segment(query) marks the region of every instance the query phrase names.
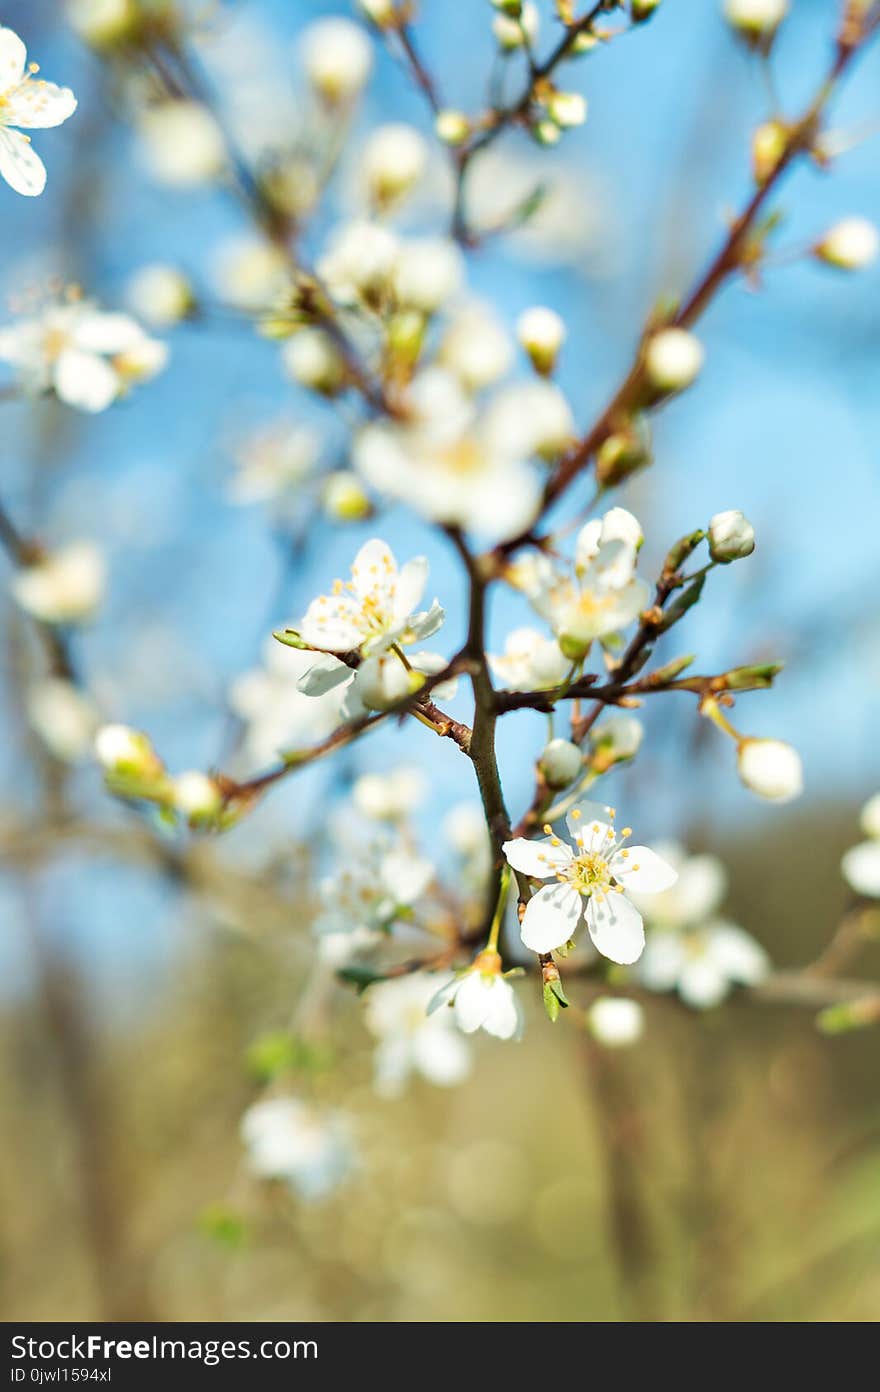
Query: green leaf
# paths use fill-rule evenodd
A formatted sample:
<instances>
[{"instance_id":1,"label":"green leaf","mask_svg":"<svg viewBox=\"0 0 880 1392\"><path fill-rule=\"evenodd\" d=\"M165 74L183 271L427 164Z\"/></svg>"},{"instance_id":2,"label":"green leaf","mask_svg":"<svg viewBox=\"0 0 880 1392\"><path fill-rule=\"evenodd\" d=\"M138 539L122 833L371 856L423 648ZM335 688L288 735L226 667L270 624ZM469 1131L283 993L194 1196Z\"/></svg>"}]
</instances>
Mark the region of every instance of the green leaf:
<instances>
[{"instance_id":1,"label":"green leaf","mask_svg":"<svg viewBox=\"0 0 880 1392\"><path fill-rule=\"evenodd\" d=\"M671 605L665 610L662 622L658 628L658 632L665 632L681 620L691 607L699 601L705 584L706 577L703 573L686 586Z\"/></svg>"},{"instance_id":2,"label":"green leaf","mask_svg":"<svg viewBox=\"0 0 880 1392\"><path fill-rule=\"evenodd\" d=\"M752 690L765 689L771 687L774 679L783 669L784 663L770 663L750 666L745 666L733 669L723 675L726 690Z\"/></svg>"},{"instance_id":3,"label":"green leaf","mask_svg":"<svg viewBox=\"0 0 880 1392\"><path fill-rule=\"evenodd\" d=\"M669 551L664 562L663 571L667 574L676 573L706 536L706 532L700 529L679 539Z\"/></svg>"},{"instance_id":4,"label":"green leaf","mask_svg":"<svg viewBox=\"0 0 880 1392\"><path fill-rule=\"evenodd\" d=\"M348 966L338 970L336 974L338 981L355 986L359 996L372 985L388 979L387 975L376 972L366 966Z\"/></svg>"},{"instance_id":5,"label":"green leaf","mask_svg":"<svg viewBox=\"0 0 880 1392\"><path fill-rule=\"evenodd\" d=\"M560 1001L549 983L545 983L543 989L543 1001L546 1014L551 1023L556 1023L559 1015L560 1007Z\"/></svg>"},{"instance_id":6,"label":"green leaf","mask_svg":"<svg viewBox=\"0 0 880 1392\"><path fill-rule=\"evenodd\" d=\"M282 644L296 649L309 651L313 650L311 645L304 641L296 630L289 629L273 631L273 637Z\"/></svg>"},{"instance_id":7,"label":"green leaf","mask_svg":"<svg viewBox=\"0 0 880 1392\"><path fill-rule=\"evenodd\" d=\"M198 1220L200 1229L206 1237L220 1245L233 1250L242 1247L247 1239L247 1227L243 1217L227 1206L219 1203L211 1206L202 1212Z\"/></svg>"}]
</instances>

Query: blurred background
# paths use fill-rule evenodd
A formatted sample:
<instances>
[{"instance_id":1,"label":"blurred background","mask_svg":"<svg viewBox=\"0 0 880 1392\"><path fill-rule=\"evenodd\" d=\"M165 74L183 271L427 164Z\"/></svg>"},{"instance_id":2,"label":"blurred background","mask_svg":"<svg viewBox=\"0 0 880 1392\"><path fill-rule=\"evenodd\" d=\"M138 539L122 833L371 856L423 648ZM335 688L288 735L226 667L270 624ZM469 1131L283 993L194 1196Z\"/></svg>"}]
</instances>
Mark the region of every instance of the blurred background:
<instances>
[{"instance_id":1,"label":"blurred background","mask_svg":"<svg viewBox=\"0 0 880 1392\"><path fill-rule=\"evenodd\" d=\"M52 758L27 724L26 693L40 659L20 610L0 596L0 1114L0 1298L5 1319L628 1320L874 1320L880 1307L880 1122L876 1032L823 1039L809 1011L737 999L700 1016L661 996L649 1001L645 1040L628 1050L602 1050L574 1020L549 1027L536 1004L520 1047L480 1038L471 1079L451 1092L416 1083L397 1101L376 1098L358 1003L341 989L322 1056L290 1060L290 1079L345 1107L358 1134L360 1162L348 1184L317 1204L258 1188L244 1175L238 1122L266 1078L265 1042L284 1030L308 968L309 844L326 831L325 812L358 774L416 762L432 784L418 827L428 843L447 809L473 794L467 765L411 721L287 782L224 839L143 837L135 815L106 796L97 769ZM804 754L807 794L793 809L762 809L735 780L728 746L697 729L692 705L671 697L645 713L647 744L633 772L614 775L640 837L674 837L723 857L731 876L727 910L786 968L818 956L848 905L839 855L858 838L858 807L880 784L876 726L880 653L878 269L848 278L782 254L759 290L730 286L702 322L707 371L656 423L656 465L619 494L646 527L643 574L652 575L672 540L723 508L742 508L759 535L754 560L716 574L669 656L694 650L702 672L778 657L787 667L775 689L737 702L744 729L791 740ZM167 370L114 409L91 419L50 400L1 403L0 494L23 531L54 544L85 536L102 546L110 572L107 600L71 648L104 714L147 730L172 768L225 767L237 744L229 688L260 664L270 630L295 619L372 534L386 537L401 559L424 553L448 616L444 652L463 638L462 576L444 538L400 508L364 524L331 525L311 503L240 505L231 495L241 441L279 418L315 425L332 463L346 444L336 411L295 388L245 315L218 313L172 329ZM588 422L624 372L651 302L690 285L749 189L748 135L767 110L766 81L706 0L666 0L653 22L566 71L591 104L587 124L550 152L513 133L498 142L474 177L474 206L546 183L546 203L529 229L491 241L468 258L469 285L511 324L532 303L558 308L570 330L559 378L581 423ZM0 186L4 239L0 291L11 308L54 281L77 282L109 308L125 307L132 275L147 262L174 262L202 285L223 286L231 254L254 231L226 188L169 189L151 175L118 74L77 36L61 3L9 0L3 14L50 78L75 88L77 117L38 143L49 170L48 193L31 202ZM297 116L303 100L296 38L306 24L347 5L240 0L204 24L195 52L244 143ZM782 190L780 250L800 249L849 213L880 219L876 139L860 139L827 172L800 166ZM450 105L480 110L493 53L488 4L424 0L416 33ZM359 143L375 123L402 119L430 132L423 101L377 43L373 76L309 250L351 209ZM784 109L799 111L819 82L838 10L824 0L795 0L773 61ZM514 816L527 805L542 723L526 713L502 724L501 770ZM876 123L880 49L874 48L833 106L833 129L867 137ZM435 174L406 216L416 231L443 227L450 190L440 151ZM513 600L500 595L491 615L496 649L516 621ZM880 972L878 946L864 954L866 976ZM554 42L548 14L540 50Z\"/></svg>"}]
</instances>

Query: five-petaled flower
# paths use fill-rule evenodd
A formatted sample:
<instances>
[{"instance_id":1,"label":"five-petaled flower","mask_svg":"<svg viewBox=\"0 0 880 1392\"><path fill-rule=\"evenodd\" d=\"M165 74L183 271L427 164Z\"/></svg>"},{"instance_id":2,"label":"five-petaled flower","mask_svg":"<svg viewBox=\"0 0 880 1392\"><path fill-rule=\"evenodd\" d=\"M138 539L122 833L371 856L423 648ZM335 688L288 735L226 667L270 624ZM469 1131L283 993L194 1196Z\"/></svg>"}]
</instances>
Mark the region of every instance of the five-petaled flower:
<instances>
[{"instance_id":1,"label":"five-petaled flower","mask_svg":"<svg viewBox=\"0 0 880 1392\"><path fill-rule=\"evenodd\" d=\"M614 829L615 810L598 804L583 803L569 811L566 821L575 846L571 848L546 826L547 840L514 839L505 843L502 850L514 870L538 880L555 879L556 883L541 889L529 899L521 925L522 943L535 952L548 953L567 944L584 918L593 944L600 953L618 963L630 964L640 958L645 940L642 916L626 896L626 892L655 893L671 887L678 873L648 847L625 845L631 833L628 827L618 834Z\"/></svg>"},{"instance_id":2,"label":"five-petaled flower","mask_svg":"<svg viewBox=\"0 0 880 1392\"><path fill-rule=\"evenodd\" d=\"M24 130L59 126L76 110L77 100L71 90L37 78L38 65L27 63L27 49L15 31L0 26L0 175L18 194L35 197L44 191L47 176L44 165L33 149L30 136Z\"/></svg>"},{"instance_id":3,"label":"five-petaled flower","mask_svg":"<svg viewBox=\"0 0 880 1392\"><path fill-rule=\"evenodd\" d=\"M432 635L443 624L444 612L437 600L424 612L414 612L423 594L428 572L428 563L424 557L413 558L399 569L390 548L383 540L372 539L361 548L352 564L350 582L336 581L331 594L318 597L309 607L301 625L301 637L317 650L332 653L358 652L364 658L380 654L396 646L406 646Z\"/></svg>"}]
</instances>

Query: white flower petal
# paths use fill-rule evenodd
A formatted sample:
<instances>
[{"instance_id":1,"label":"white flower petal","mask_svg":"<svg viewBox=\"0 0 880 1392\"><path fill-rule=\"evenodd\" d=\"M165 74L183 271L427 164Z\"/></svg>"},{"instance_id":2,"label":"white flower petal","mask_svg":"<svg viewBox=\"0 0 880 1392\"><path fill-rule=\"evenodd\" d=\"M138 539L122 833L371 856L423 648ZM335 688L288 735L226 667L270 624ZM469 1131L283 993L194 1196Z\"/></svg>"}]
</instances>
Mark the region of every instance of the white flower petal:
<instances>
[{"instance_id":1,"label":"white flower petal","mask_svg":"<svg viewBox=\"0 0 880 1392\"><path fill-rule=\"evenodd\" d=\"M588 901L586 911L587 926L594 945L599 952L611 960L623 964L632 964L641 956L645 943L645 937L642 917L636 908L622 893L610 892L599 897L595 892Z\"/></svg>"},{"instance_id":2,"label":"white flower petal","mask_svg":"<svg viewBox=\"0 0 880 1392\"><path fill-rule=\"evenodd\" d=\"M484 1025L492 1010L494 979L484 977L480 970L471 970L461 980L455 999L455 1017L457 1025L466 1033L473 1033Z\"/></svg>"},{"instance_id":3,"label":"white flower petal","mask_svg":"<svg viewBox=\"0 0 880 1392\"><path fill-rule=\"evenodd\" d=\"M547 879L554 875L558 868L562 868L569 864L573 857L570 849L564 842L554 847L549 839L533 840L517 838L503 844L502 851L513 869L538 879Z\"/></svg>"},{"instance_id":4,"label":"white flower petal","mask_svg":"<svg viewBox=\"0 0 880 1392\"><path fill-rule=\"evenodd\" d=\"M70 348L63 350L56 363L53 382L57 396L68 405L92 413L98 413L108 408L118 396L120 383L117 375L111 366L102 358L93 353Z\"/></svg>"},{"instance_id":5,"label":"white flower petal","mask_svg":"<svg viewBox=\"0 0 880 1392\"><path fill-rule=\"evenodd\" d=\"M471 1060L467 1044L452 1028L434 1027L433 1019L430 1027L419 1030L411 1042L412 1055L415 1065L425 1078L439 1086L455 1086L466 1078L470 1070Z\"/></svg>"},{"instance_id":6,"label":"white flower petal","mask_svg":"<svg viewBox=\"0 0 880 1392\"><path fill-rule=\"evenodd\" d=\"M870 897L880 897L880 842L868 841L851 848L843 856L841 866L844 877L852 889L858 894Z\"/></svg>"},{"instance_id":7,"label":"white flower petal","mask_svg":"<svg viewBox=\"0 0 880 1392\"><path fill-rule=\"evenodd\" d=\"M521 927L521 938L524 945L536 953L546 953L562 946L574 935L582 916L582 898L569 884L560 883L540 889L528 902Z\"/></svg>"},{"instance_id":8,"label":"white flower petal","mask_svg":"<svg viewBox=\"0 0 880 1392\"><path fill-rule=\"evenodd\" d=\"M522 1035L524 1024L523 1014L515 990L507 981L500 977L495 977L490 990L491 1008L483 1023L484 1031L494 1037L501 1039L519 1039Z\"/></svg>"},{"instance_id":9,"label":"white flower petal","mask_svg":"<svg viewBox=\"0 0 880 1392\"><path fill-rule=\"evenodd\" d=\"M450 1004L454 1000L461 978L454 975L439 988L431 998L426 1007L426 1015L431 1016L439 1009Z\"/></svg>"},{"instance_id":10,"label":"white flower petal","mask_svg":"<svg viewBox=\"0 0 880 1392\"><path fill-rule=\"evenodd\" d=\"M20 84L18 88L6 94L6 105L3 111L4 123L24 128L46 128L57 127L70 117L77 107L77 100L71 90L39 79L29 78Z\"/></svg>"},{"instance_id":11,"label":"white flower petal","mask_svg":"<svg viewBox=\"0 0 880 1392\"><path fill-rule=\"evenodd\" d=\"M0 28L0 94L6 94L20 83L24 77L27 60L27 51L24 43L14 31L5 26Z\"/></svg>"},{"instance_id":12,"label":"white flower petal","mask_svg":"<svg viewBox=\"0 0 880 1392\"><path fill-rule=\"evenodd\" d=\"M381 539L372 539L363 545L357 554L351 568L352 580L355 595L360 601L369 597L384 600L386 604L390 603L397 579L397 565L390 547Z\"/></svg>"},{"instance_id":13,"label":"white flower petal","mask_svg":"<svg viewBox=\"0 0 880 1392\"><path fill-rule=\"evenodd\" d=\"M406 626L410 641L421 641L434 635L442 625L445 619L445 611L435 597L429 610L418 613L403 615L410 620Z\"/></svg>"},{"instance_id":14,"label":"white flower petal","mask_svg":"<svg viewBox=\"0 0 880 1392\"><path fill-rule=\"evenodd\" d=\"M429 566L426 557L416 557L405 563L398 573L395 586L393 611L396 622L402 623L415 611L422 598L427 581Z\"/></svg>"},{"instance_id":15,"label":"white flower petal","mask_svg":"<svg viewBox=\"0 0 880 1392\"><path fill-rule=\"evenodd\" d=\"M352 669L345 664L330 656L320 660L299 678L295 687L300 693L313 697L319 697L334 689L353 674Z\"/></svg>"},{"instance_id":16,"label":"white flower petal","mask_svg":"<svg viewBox=\"0 0 880 1392\"><path fill-rule=\"evenodd\" d=\"M676 986L687 957L684 939L678 933L653 930L648 936L643 955L640 960L638 970L640 979L650 990L661 991L671 990Z\"/></svg>"},{"instance_id":17,"label":"white flower petal","mask_svg":"<svg viewBox=\"0 0 880 1392\"><path fill-rule=\"evenodd\" d=\"M347 595L319 596L310 604L300 626L301 637L308 643L319 649L326 649L336 652L347 652L357 649L363 640L365 627L362 609L358 601Z\"/></svg>"},{"instance_id":18,"label":"white flower petal","mask_svg":"<svg viewBox=\"0 0 880 1392\"><path fill-rule=\"evenodd\" d=\"M624 885L628 893L630 890L640 893L658 893L671 887L677 881L678 872L651 849L644 846L634 845L617 852L609 863L613 876Z\"/></svg>"},{"instance_id":19,"label":"white flower petal","mask_svg":"<svg viewBox=\"0 0 880 1392\"><path fill-rule=\"evenodd\" d=\"M729 980L718 964L706 955L686 960L681 972L678 983L679 994L686 1003L696 1009L708 1009L720 1004L729 992Z\"/></svg>"},{"instance_id":20,"label":"white flower petal","mask_svg":"<svg viewBox=\"0 0 880 1392\"><path fill-rule=\"evenodd\" d=\"M34 151L28 138L20 132L0 127L0 175L16 192L25 196L37 196L43 192L47 177L45 167Z\"/></svg>"}]
</instances>

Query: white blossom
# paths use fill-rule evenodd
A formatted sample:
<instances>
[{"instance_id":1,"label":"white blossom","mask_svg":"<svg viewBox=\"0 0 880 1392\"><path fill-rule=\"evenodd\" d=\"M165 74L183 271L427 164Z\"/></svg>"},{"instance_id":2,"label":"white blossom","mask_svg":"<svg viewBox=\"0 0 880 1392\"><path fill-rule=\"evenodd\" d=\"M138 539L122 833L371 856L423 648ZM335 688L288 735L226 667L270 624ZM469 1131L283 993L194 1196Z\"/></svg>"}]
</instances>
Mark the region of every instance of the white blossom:
<instances>
[{"instance_id":1,"label":"white blossom","mask_svg":"<svg viewBox=\"0 0 880 1392\"><path fill-rule=\"evenodd\" d=\"M803 770L800 755L790 744L774 739L748 738L741 741L738 750L738 774L744 785L759 796L771 801L786 802L797 798L803 790Z\"/></svg>"},{"instance_id":2,"label":"white blossom","mask_svg":"<svg viewBox=\"0 0 880 1392\"><path fill-rule=\"evenodd\" d=\"M233 683L229 695L230 705L245 725L242 753L247 764L262 766L271 763L283 752L317 740L329 733L342 719L344 692L341 688L329 689L318 698L303 694L298 684L314 664L314 654L288 647L271 638L264 648L264 665L242 673Z\"/></svg>"},{"instance_id":3,"label":"white blossom","mask_svg":"<svg viewBox=\"0 0 880 1392\"><path fill-rule=\"evenodd\" d=\"M527 457L536 454L551 461L565 450L575 436L575 423L569 403L556 383L537 379L522 383L514 383L499 390L488 403L484 419L484 435L490 449L508 457Z\"/></svg>"},{"instance_id":4,"label":"white blossom","mask_svg":"<svg viewBox=\"0 0 880 1392\"><path fill-rule=\"evenodd\" d=\"M72 763L79 762L90 753L95 732L99 723L98 713L92 701L67 679L51 677L34 684L27 690L26 705L29 722L46 746L56 758Z\"/></svg>"},{"instance_id":5,"label":"white blossom","mask_svg":"<svg viewBox=\"0 0 880 1392\"><path fill-rule=\"evenodd\" d=\"M701 926L717 914L727 890L727 875L724 865L717 856L707 853L689 855L679 843L662 841L656 844L657 853L678 873L675 882L665 890L651 895L642 901L637 893L632 896L652 925L675 931Z\"/></svg>"},{"instance_id":6,"label":"white blossom","mask_svg":"<svg viewBox=\"0 0 880 1392\"><path fill-rule=\"evenodd\" d=\"M247 1110L242 1119L241 1135L248 1152L249 1166L255 1175L263 1179L283 1181L305 1202L321 1199L347 1179L354 1168L355 1156L349 1126L344 1116L336 1110L317 1107L294 1098L274 1097L256 1103Z\"/></svg>"},{"instance_id":7,"label":"white blossom","mask_svg":"<svg viewBox=\"0 0 880 1392\"><path fill-rule=\"evenodd\" d=\"M367 992L365 1018L367 1028L379 1042L375 1052L375 1088L381 1095L400 1096L412 1074L419 1074L435 1085L454 1086L464 1081L470 1071L471 1061L467 1045L457 1029L449 1011L440 1011L428 1016L427 1009L436 992L436 982L425 974L416 973L377 983Z\"/></svg>"},{"instance_id":8,"label":"white blossom","mask_svg":"<svg viewBox=\"0 0 880 1392\"><path fill-rule=\"evenodd\" d=\"M750 37L761 37L775 32L783 21L788 11L788 0L724 0L724 13L729 23L737 30Z\"/></svg>"},{"instance_id":9,"label":"white blossom","mask_svg":"<svg viewBox=\"0 0 880 1392\"><path fill-rule=\"evenodd\" d=\"M513 351L510 339L492 311L482 303L470 302L462 306L451 319L440 345L439 362L456 375L467 391L475 392L493 384L503 376L512 361Z\"/></svg>"},{"instance_id":10,"label":"white blossom","mask_svg":"<svg viewBox=\"0 0 880 1392\"><path fill-rule=\"evenodd\" d=\"M193 101L176 99L162 101L145 109L138 122L145 160L154 178L171 187L185 189L211 182L223 171L226 157L223 136L213 116L205 106Z\"/></svg>"},{"instance_id":11,"label":"white blossom","mask_svg":"<svg viewBox=\"0 0 880 1392\"><path fill-rule=\"evenodd\" d=\"M714 919L704 925L686 932L674 932L661 929L649 932L644 954L639 964L638 973L642 982L651 989L659 991L677 990L683 1000L695 1009L711 1008L724 1000L734 985L754 986L765 978L770 968L769 958L763 948L743 929L722 919Z\"/></svg>"},{"instance_id":12,"label":"white blossom","mask_svg":"<svg viewBox=\"0 0 880 1392\"><path fill-rule=\"evenodd\" d=\"M413 309L425 314L433 314L447 302L459 289L464 279L464 267L461 252L450 240L439 238L414 238L400 243L397 259L393 269L393 287L396 300L401 307Z\"/></svg>"},{"instance_id":13,"label":"white blossom","mask_svg":"<svg viewBox=\"0 0 880 1392\"><path fill-rule=\"evenodd\" d=\"M96 546L87 542L73 542L18 570L11 580L12 594L20 606L35 617L47 623L77 623L89 618L99 606L104 594L106 570L103 555Z\"/></svg>"},{"instance_id":14,"label":"white blossom","mask_svg":"<svg viewBox=\"0 0 880 1392\"><path fill-rule=\"evenodd\" d=\"M528 354L537 371L543 373L553 372L559 352L566 338L566 327L562 317L553 310L543 306L534 306L523 312L517 320L516 328L518 341Z\"/></svg>"},{"instance_id":15,"label":"white blossom","mask_svg":"<svg viewBox=\"0 0 880 1392\"><path fill-rule=\"evenodd\" d=\"M351 102L359 95L369 76L372 65L372 52L370 44L363 31L355 24L344 18L334 16L318 20L307 27L301 38L301 51L306 74L316 92L327 102L334 105Z\"/></svg>"},{"instance_id":16,"label":"white blossom","mask_svg":"<svg viewBox=\"0 0 880 1392\"><path fill-rule=\"evenodd\" d=\"M653 334L646 345L644 357L645 371L652 386L660 392L678 392L684 390L694 382L702 368L705 354L702 345L694 335L685 329L667 328Z\"/></svg>"},{"instance_id":17,"label":"white blossom","mask_svg":"<svg viewBox=\"0 0 880 1392\"><path fill-rule=\"evenodd\" d=\"M514 988L501 972L501 960L496 952L486 951L480 955L468 970L455 976L438 990L427 1007L429 1016L443 1007L451 1008L457 1027L468 1035L481 1029L494 1037L505 1040L521 1038L524 1024L522 1012Z\"/></svg>"},{"instance_id":18,"label":"white blossom","mask_svg":"<svg viewBox=\"0 0 880 1392\"><path fill-rule=\"evenodd\" d=\"M511 51L523 46L525 42L533 43L537 38L540 20L536 5L530 0L524 0L516 19L500 13L492 20L492 28L495 39L502 51Z\"/></svg>"},{"instance_id":19,"label":"white blossom","mask_svg":"<svg viewBox=\"0 0 880 1392\"><path fill-rule=\"evenodd\" d=\"M580 93L572 92L553 91L547 98L545 103L547 111L555 125L562 129L576 128L585 122L587 115L587 101Z\"/></svg>"},{"instance_id":20,"label":"white blossom","mask_svg":"<svg viewBox=\"0 0 880 1392\"><path fill-rule=\"evenodd\" d=\"M594 1001L587 1012L587 1021L591 1032L598 1042L607 1047L628 1047L638 1042L644 1031L644 1011L637 1001L622 997L601 996Z\"/></svg>"},{"instance_id":21,"label":"white blossom","mask_svg":"<svg viewBox=\"0 0 880 1392\"><path fill-rule=\"evenodd\" d=\"M559 789L569 786L583 770L583 755L581 749L571 741L561 738L555 738L546 745L540 757L539 766L549 787Z\"/></svg>"},{"instance_id":22,"label":"white blossom","mask_svg":"<svg viewBox=\"0 0 880 1392\"><path fill-rule=\"evenodd\" d=\"M829 229L814 249L817 257L828 264L843 270L854 271L863 270L875 261L880 251L880 234L875 224L865 218L853 216L842 220Z\"/></svg>"},{"instance_id":23,"label":"white blossom","mask_svg":"<svg viewBox=\"0 0 880 1392\"><path fill-rule=\"evenodd\" d=\"M566 945L584 919L594 946L603 955L618 963L633 963L641 954L645 941L642 916L626 894L658 893L676 882L676 871L652 850L643 846L625 846L631 831L626 827L619 835L614 831L614 810L598 804L582 803L568 812L567 823L574 849L546 828L547 840L517 839L504 843L503 852L514 870L538 880L555 879L556 883L541 889L530 898L520 927L523 944L534 952L545 953Z\"/></svg>"},{"instance_id":24,"label":"white blossom","mask_svg":"<svg viewBox=\"0 0 880 1392\"><path fill-rule=\"evenodd\" d=\"M585 656L592 642L627 627L649 604L650 588L635 573L641 529L635 518L624 509L616 508L586 524L579 534L573 574L562 573L550 566L540 566L532 572L527 592L533 606L550 624L565 655L575 660Z\"/></svg>"},{"instance_id":25,"label":"white blossom","mask_svg":"<svg viewBox=\"0 0 880 1392\"><path fill-rule=\"evenodd\" d=\"M755 548L755 534L752 526L739 510L728 510L715 514L710 520L708 534L710 553L713 560L722 563L727 563L750 556Z\"/></svg>"},{"instance_id":26,"label":"white blossom","mask_svg":"<svg viewBox=\"0 0 880 1392\"><path fill-rule=\"evenodd\" d=\"M248 311L264 310L278 303L290 287L291 278L290 261L281 248L261 237L244 235L225 241L219 248L213 259L212 281L223 302Z\"/></svg>"},{"instance_id":27,"label":"white blossom","mask_svg":"<svg viewBox=\"0 0 880 1392\"><path fill-rule=\"evenodd\" d=\"M364 774L355 781L352 790L352 799L355 807L362 816L379 821L400 821L413 813L423 800L426 792L426 780L420 769L414 767L402 766L382 773Z\"/></svg>"},{"instance_id":28,"label":"white blossom","mask_svg":"<svg viewBox=\"0 0 880 1392\"><path fill-rule=\"evenodd\" d=\"M76 109L77 101L72 91L36 77L38 65L28 64L26 46L14 31L0 26L0 175L16 193L35 197L43 192L47 177L45 167L33 148L30 136L22 133L27 130L57 127L70 117Z\"/></svg>"},{"instance_id":29,"label":"white blossom","mask_svg":"<svg viewBox=\"0 0 880 1392\"><path fill-rule=\"evenodd\" d=\"M187 317L193 309L195 302L193 288L186 276L177 267L160 263L153 263L142 267L130 278L127 289L127 301L138 316L155 327L171 327Z\"/></svg>"},{"instance_id":30,"label":"white blossom","mask_svg":"<svg viewBox=\"0 0 880 1392\"><path fill-rule=\"evenodd\" d=\"M300 384L331 396L342 386L345 376L345 366L338 350L327 332L317 327L305 326L296 331L283 345L282 362L289 375Z\"/></svg>"},{"instance_id":31,"label":"white blossom","mask_svg":"<svg viewBox=\"0 0 880 1392\"><path fill-rule=\"evenodd\" d=\"M158 778L163 772L163 766L146 734L123 724L112 723L103 725L95 733L94 748L98 761L108 773L126 775L144 779Z\"/></svg>"},{"instance_id":32,"label":"white blossom","mask_svg":"<svg viewBox=\"0 0 880 1392\"><path fill-rule=\"evenodd\" d=\"M328 247L317 263L318 275L330 294L342 305L355 305L362 299L371 304L381 302L389 292L400 249L397 237L386 226L362 219L343 224L332 234Z\"/></svg>"},{"instance_id":33,"label":"white blossom","mask_svg":"<svg viewBox=\"0 0 880 1392\"><path fill-rule=\"evenodd\" d=\"M296 491L314 470L320 453L321 443L318 433L308 427L283 420L268 426L245 441L236 452L237 469L229 488L230 499L238 505L264 502Z\"/></svg>"},{"instance_id":34,"label":"white blossom","mask_svg":"<svg viewBox=\"0 0 880 1392\"><path fill-rule=\"evenodd\" d=\"M384 541L373 539L363 544L352 564L350 581L336 581L330 594L320 596L311 603L300 625L302 639L318 650L336 653L358 652L364 658L387 652L390 648L408 646L435 633L443 623L444 612L436 598L427 611L415 612L427 583L428 563L424 557L416 557L399 569L394 555Z\"/></svg>"},{"instance_id":35,"label":"white blossom","mask_svg":"<svg viewBox=\"0 0 880 1392\"><path fill-rule=\"evenodd\" d=\"M0 360L12 364L26 389L36 394L53 389L60 400L73 407L93 413L105 410L135 382L148 380L164 368L168 355L165 345L149 337L135 320L123 314L101 312L89 300L49 304L40 314L0 330Z\"/></svg>"},{"instance_id":36,"label":"white blossom","mask_svg":"<svg viewBox=\"0 0 880 1392\"><path fill-rule=\"evenodd\" d=\"M623 714L613 714L600 722L590 731L590 743L594 751L600 753L605 761L616 762L633 758L638 752L644 738L644 727L636 717Z\"/></svg>"},{"instance_id":37,"label":"white blossom","mask_svg":"<svg viewBox=\"0 0 880 1392\"><path fill-rule=\"evenodd\" d=\"M538 630L524 626L511 631L506 640L503 654L499 656L488 654L488 660L492 671L507 689L517 691L543 690L559 686L571 670L571 663L563 654L555 639L547 637Z\"/></svg>"},{"instance_id":38,"label":"white blossom","mask_svg":"<svg viewBox=\"0 0 880 1392\"><path fill-rule=\"evenodd\" d=\"M868 839L846 851L842 858L841 867L844 878L855 893L868 897L880 897L880 794L875 794L863 807L860 818L860 826Z\"/></svg>"},{"instance_id":39,"label":"white blossom","mask_svg":"<svg viewBox=\"0 0 880 1392\"><path fill-rule=\"evenodd\" d=\"M212 819L220 811L222 804L222 796L219 788L215 781L200 771L196 770L189 770L174 777L171 781L171 798L176 808L187 817L195 821Z\"/></svg>"},{"instance_id":40,"label":"white blossom","mask_svg":"<svg viewBox=\"0 0 880 1392\"><path fill-rule=\"evenodd\" d=\"M427 162L428 152L425 140L415 128L404 123L395 122L381 126L372 132L362 153L361 168L371 202L381 209L400 202L413 189L423 176Z\"/></svg>"},{"instance_id":41,"label":"white blossom","mask_svg":"<svg viewBox=\"0 0 880 1392\"><path fill-rule=\"evenodd\" d=\"M416 375L406 395L407 418L399 422L376 422L365 427L356 438L354 452L355 465L371 485L383 493L407 503L423 516L502 539L516 534L533 519L540 500L540 482L521 452L509 455L487 438L485 419L449 373L433 367Z\"/></svg>"},{"instance_id":42,"label":"white blossom","mask_svg":"<svg viewBox=\"0 0 880 1392\"><path fill-rule=\"evenodd\" d=\"M386 933L402 911L410 909L425 892L433 879L435 872L432 863L406 845L395 842L374 842L366 844L352 833L360 829L357 825L348 824L336 842L333 873L322 880L320 887L321 908L313 926L318 937L358 932L372 935Z\"/></svg>"}]
</instances>

